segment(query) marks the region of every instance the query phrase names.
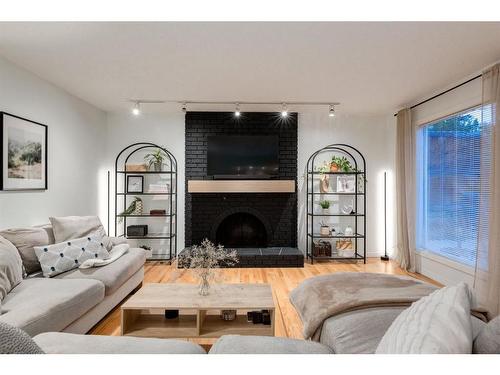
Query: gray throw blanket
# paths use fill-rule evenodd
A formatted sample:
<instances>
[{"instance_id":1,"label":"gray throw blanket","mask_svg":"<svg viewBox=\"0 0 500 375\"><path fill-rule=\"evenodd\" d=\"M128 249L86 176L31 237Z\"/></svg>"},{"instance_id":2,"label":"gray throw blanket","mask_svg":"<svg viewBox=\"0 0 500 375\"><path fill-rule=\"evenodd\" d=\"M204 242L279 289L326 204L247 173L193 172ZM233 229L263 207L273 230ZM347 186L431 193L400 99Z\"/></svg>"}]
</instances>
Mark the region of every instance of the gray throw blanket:
<instances>
[{"instance_id":1,"label":"gray throw blanket","mask_svg":"<svg viewBox=\"0 0 500 375\"><path fill-rule=\"evenodd\" d=\"M303 282L290 293L290 300L297 311L303 323L304 338L319 341L323 322L330 317L351 311L375 307L407 306L438 289L434 286L409 277L398 276L375 273L365 273L345 272L319 276L308 279Z\"/></svg>"}]
</instances>

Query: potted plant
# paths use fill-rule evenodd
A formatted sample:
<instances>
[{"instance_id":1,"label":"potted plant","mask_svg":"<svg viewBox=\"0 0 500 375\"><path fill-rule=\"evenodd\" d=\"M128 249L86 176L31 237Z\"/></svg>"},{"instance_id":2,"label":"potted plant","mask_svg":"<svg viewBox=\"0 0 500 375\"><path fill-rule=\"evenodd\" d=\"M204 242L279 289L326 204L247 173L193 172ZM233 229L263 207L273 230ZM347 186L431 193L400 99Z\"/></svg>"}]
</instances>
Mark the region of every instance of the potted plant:
<instances>
[{"instance_id":1,"label":"potted plant","mask_svg":"<svg viewBox=\"0 0 500 375\"><path fill-rule=\"evenodd\" d=\"M349 172L353 169L352 168L351 164L347 158L343 156L333 156L330 165L330 171L333 172Z\"/></svg>"},{"instance_id":2,"label":"potted plant","mask_svg":"<svg viewBox=\"0 0 500 375\"><path fill-rule=\"evenodd\" d=\"M330 201L326 200L323 200L319 202L319 203L322 209L323 214L328 214L329 212L330 205Z\"/></svg>"},{"instance_id":3,"label":"potted plant","mask_svg":"<svg viewBox=\"0 0 500 375\"><path fill-rule=\"evenodd\" d=\"M154 151L154 152L146 154L144 157L144 159L148 165L149 170L155 171L156 172L160 172L162 169L163 161L165 156L165 152L161 149L159 148Z\"/></svg>"},{"instance_id":4,"label":"potted plant","mask_svg":"<svg viewBox=\"0 0 500 375\"><path fill-rule=\"evenodd\" d=\"M228 251L221 245L216 246L206 238L199 246L194 245L191 249L183 251L178 258L178 265L182 268L192 269L198 274L199 280L199 294L205 296L209 294L210 282L215 277L214 270L220 267L221 264L232 265L236 264L238 261L236 250Z\"/></svg>"},{"instance_id":5,"label":"potted plant","mask_svg":"<svg viewBox=\"0 0 500 375\"><path fill-rule=\"evenodd\" d=\"M320 222L320 236L328 237L330 234L330 229L327 223L323 222Z\"/></svg>"}]
</instances>

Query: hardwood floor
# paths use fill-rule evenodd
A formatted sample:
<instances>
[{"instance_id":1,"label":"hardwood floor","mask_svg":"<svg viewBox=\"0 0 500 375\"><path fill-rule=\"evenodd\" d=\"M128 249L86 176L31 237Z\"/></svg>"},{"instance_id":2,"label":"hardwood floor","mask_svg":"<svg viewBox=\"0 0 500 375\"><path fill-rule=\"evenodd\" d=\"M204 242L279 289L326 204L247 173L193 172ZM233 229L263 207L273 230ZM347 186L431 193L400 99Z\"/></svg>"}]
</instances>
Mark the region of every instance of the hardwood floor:
<instances>
[{"instance_id":1,"label":"hardwood floor","mask_svg":"<svg viewBox=\"0 0 500 375\"><path fill-rule=\"evenodd\" d=\"M438 285L438 283L421 275L409 273L403 270L393 261L384 262L377 258L368 258L367 264L357 263L321 262L313 265L307 263L304 268L258 268L224 269L219 270L218 282L235 283L271 283L275 295L276 311L276 336L295 338L302 338L302 325L298 316L288 298L289 292L305 279L319 275L337 272L372 272L403 275L409 275L428 282ZM146 262L144 283L197 283L196 278L192 270L178 269L171 265L154 262ZM119 305L91 330L90 334L101 335L120 335L120 310ZM214 340L212 339L192 339L200 344L209 346Z\"/></svg>"}]
</instances>

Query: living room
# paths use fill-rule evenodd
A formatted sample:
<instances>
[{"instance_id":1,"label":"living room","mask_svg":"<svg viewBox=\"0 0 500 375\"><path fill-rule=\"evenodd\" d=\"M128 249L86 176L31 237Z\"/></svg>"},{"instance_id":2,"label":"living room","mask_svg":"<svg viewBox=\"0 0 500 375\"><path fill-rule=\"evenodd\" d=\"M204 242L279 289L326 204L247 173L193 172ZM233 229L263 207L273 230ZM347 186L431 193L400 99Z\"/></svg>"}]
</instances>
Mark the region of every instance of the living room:
<instances>
[{"instance_id":1,"label":"living room","mask_svg":"<svg viewBox=\"0 0 500 375\"><path fill-rule=\"evenodd\" d=\"M498 176L500 79L500 22L456 16L461 22L367 22L351 16L352 22L213 22L181 16L179 20L159 20L148 22L104 15L105 22L74 22L71 13L37 22L19 16L0 21L0 354L161 354L169 361L177 354L211 358L215 366L219 357L249 361L250 355L272 354L265 359L280 367L280 354L309 354L333 364L343 354L475 354L464 357L481 358L480 354L500 354L500 269Z\"/></svg>"}]
</instances>

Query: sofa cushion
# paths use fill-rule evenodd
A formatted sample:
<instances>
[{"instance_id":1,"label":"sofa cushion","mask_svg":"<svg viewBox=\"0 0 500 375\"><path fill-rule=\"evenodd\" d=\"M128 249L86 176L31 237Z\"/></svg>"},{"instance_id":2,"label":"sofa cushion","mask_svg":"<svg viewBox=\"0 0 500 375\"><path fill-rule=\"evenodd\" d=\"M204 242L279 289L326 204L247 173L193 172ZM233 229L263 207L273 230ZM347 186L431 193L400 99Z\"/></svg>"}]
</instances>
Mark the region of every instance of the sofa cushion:
<instances>
[{"instance_id":1,"label":"sofa cushion","mask_svg":"<svg viewBox=\"0 0 500 375\"><path fill-rule=\"evenodd\" d=\"M500 354L500 316L499 315L483 327L476 339L475 338L473 349L473 353L480 354Z\"/></svg>"},{"instance_id":2,"label":"sofa cushion","mask_svg":"<svg viewBox=\"0 0 500 375\"><path fill-rule=\"evenodd\" d=\"M101 281L105 287L105 295L112 295L117 289L139 270L143 267L146 259L146 251L138 248L131 248L128 252L112 263L105 266L85 269L78 268L61 274L56 276L56 278L65 279L93 279Z\"/></svg>"},{"instance_id":3,"label":"sofa cushion","mask_svg":"<svg viewBox=\"0 0 500 375\"><path fill-rule=\"evenodd\" d=\"M326 346L316 342L278 337L254 336L226 335L218 339L211 348L209 354L333 354L332 350Z\"/></svg>"},{"instance_id":4,"label":"sofa cushion","mask_svg":"<svg viewBox=\"0 0 500 375\"><path fill-rule=\"evenodd\" d=\"M337 354L349 354L374 353L380 341L389 327L400 313L406 309L406 307L379 307L353 311L341 314L332 317L326 320L323 325L320 338L321 343L330 347Z\"/></svg>"},{"instance_id":5,"label":"sofa cushion","mask_svg":"<svg viewBox=\"0 0 500 375\"><path fill-rule=\"evenodd\" d=\"M108 259L110 256L103 242L102 236L94 234L85 237L69 240L64 242L51 245L35 247L35 252L39 260L45 277L51 277L78 267L89 259Z\"/></svg>"},{"instance_id":6,"label":"sofa cushion","mask_svg":"<svg viewBox=\"0 0 500 375\"><path fill-rule=\"evenodd\" d=\"M0 235L0 305L1 307L1 302L13 288L17 286L23 280L22 260L15 246ZM2 309L0 307L0 314L2 313Z\"/></svg>"},{"instance_id":7,"label":"sofa cushion","mask_svg":"<svg viewBox=\"0 0 500 375\"><path fill-rule=\"evenodd\" d=\"M53 233L54 231L55 242L58 243L78 238L85 237L91 234L97 233L102 237L106 236L105 230L100 220L97 216L68 216L66 217L50 217L49 219L52 225Z\"/></svg>"},{"instance_id":8,"label":"sofa cushion","mask_svg":"<svg viewBox=\"0 0 500 375\"><path fill-rule=\"evenodd\" d=\"M35 337L34 340L45 353L52 354L206 354L202 347L192 342L180 340L127 337L100 336L82 335L63 333L43 333Z\"/></svg>"},{"instance_id":9,"label":"sofa cushion","mask_svg":"<svg viewBox=\"0 0 500 375\"><path fill-rule=\"evenodd\" d=\"M50 239L46 230L42 228L36 228L14 228L5 230L0 232L0 235L7 239L16 247L20 254L27 274L30 274L38 271L41 269L40 264L34 250L34 246L45 246L50 244Z\"/></svg>"},{"instance_id":10,"label":"sofa cushion","mask_svg":"<svg viewBox=\"0 0 500 375\"><path fill-rule=\"evenodd\" d=\"M455 286L442 288L415 302L397 317L387 331L378 346L376 352L378 354L472 354L472 326L470 314L470 293L467 285L463 282Z\"/></svg>"},{"instance_id":11,"label":"sofa cushion","mask_svg":"<svg viewBox=\"0 0 500 375\"><path fill-rule=\"evenodd\" d=\"M3 322L0 322L0 354L43 354L43 352L38 345L34 342L32 338L23 331L18 328Z\"/></svg>"},{"instance_id":12,"label":"sofa cushion","mask_svg":"<svg viewBox=\"0 0 500 375\"><path fill-rule=\"evenodd\" d=\"M36 278L24 280L9 293L2 303L3 314L0 316L0 320L22 329L31 336L44 332L55 331L60 331L79 318L104 299L104 285L96 280L67 280Z\"/></svg>"}]
</instances>

